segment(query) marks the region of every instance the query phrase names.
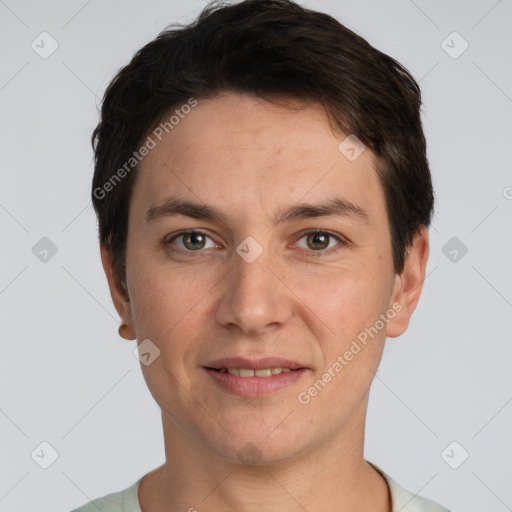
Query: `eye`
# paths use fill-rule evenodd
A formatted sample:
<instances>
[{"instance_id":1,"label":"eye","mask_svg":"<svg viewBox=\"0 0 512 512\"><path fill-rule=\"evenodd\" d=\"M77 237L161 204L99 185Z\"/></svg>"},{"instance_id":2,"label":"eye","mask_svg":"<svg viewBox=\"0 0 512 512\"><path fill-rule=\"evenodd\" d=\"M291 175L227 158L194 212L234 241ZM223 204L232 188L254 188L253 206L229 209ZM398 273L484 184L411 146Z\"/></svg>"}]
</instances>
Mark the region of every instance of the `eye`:
<instances>
[{"instance_id":1,"label":"eye","mask_svg":"<svg viewBox=\"0 0 512 512\"><path fill-rule=\"evenodd\" d=\"M330 252L337 245L346 245L345 240L329 232L316 230L318 231L312 231L305 234L300 238L296 244L297 247L308 250L308 249L317 252Z\"/></svg>"},{"instance_id":2,"label":"eye","mask_svg":"<svg viewBox=\"0 0 512 512\"><path fill-rule=\"evenodd\" d=\"M166 241L166 245L174 245L179 248L181 252L199 251L202 249L207 249L216 247L215 242L207 235L201 231L194 230L192 231L183 232L173 236Z\"/></svg>"}]
</instances>

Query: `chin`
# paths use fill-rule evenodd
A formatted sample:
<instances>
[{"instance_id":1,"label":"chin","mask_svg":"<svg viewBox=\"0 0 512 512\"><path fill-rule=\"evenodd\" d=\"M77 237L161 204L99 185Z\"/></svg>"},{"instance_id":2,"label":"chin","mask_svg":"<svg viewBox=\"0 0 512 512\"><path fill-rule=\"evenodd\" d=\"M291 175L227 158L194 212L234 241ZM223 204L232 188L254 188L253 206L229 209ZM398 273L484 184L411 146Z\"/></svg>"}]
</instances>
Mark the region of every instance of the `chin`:
<instances>
[{"instance_id":1,"label":"chin","mask_svg":"<svg viewBox=\"0 0 512 512\"><path fill-rule=\"evenodd\" d=\"M275 427L278 423L270 427L266 424L264 428L258 429L254 428L254 425L240 430L230 429L230 436L223 435L221 439L211 439L211 445L218 456L227 460L250 467L271 465L279 463L292 457L300 450L305 439L303 435L284 429L279 435Z\"/></svg>"}]
</instances>

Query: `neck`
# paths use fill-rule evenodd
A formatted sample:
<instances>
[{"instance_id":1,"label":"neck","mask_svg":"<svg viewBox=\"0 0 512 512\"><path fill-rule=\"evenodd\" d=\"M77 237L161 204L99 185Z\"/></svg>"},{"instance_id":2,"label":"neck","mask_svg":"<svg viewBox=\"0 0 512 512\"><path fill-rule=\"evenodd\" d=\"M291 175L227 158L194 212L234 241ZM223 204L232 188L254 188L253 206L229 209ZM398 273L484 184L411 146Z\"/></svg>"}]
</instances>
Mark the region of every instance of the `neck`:
<instances>
[{"instance_id":1,"label":"neck","mask_svg":"<svg viewBox=\"0 0 512 512\"><path fill-rule=\"evenodd\" d=\"M275 512L285 510L321 510L325 512L361 512L369 510L377 512L391 512L389 489L383 477L363 459L365 407L360 417L335 437L292 457L280 460L267 461L250 466L222 457L201 445L198 440L183 432L166 414L162 414L166 452L166 462L144 478L139 488L139 499L142 512L155 512L162 509L171 512L195 511L206 512L222 510L238 510L246 512Z\"/></svg>"}]
</instances>

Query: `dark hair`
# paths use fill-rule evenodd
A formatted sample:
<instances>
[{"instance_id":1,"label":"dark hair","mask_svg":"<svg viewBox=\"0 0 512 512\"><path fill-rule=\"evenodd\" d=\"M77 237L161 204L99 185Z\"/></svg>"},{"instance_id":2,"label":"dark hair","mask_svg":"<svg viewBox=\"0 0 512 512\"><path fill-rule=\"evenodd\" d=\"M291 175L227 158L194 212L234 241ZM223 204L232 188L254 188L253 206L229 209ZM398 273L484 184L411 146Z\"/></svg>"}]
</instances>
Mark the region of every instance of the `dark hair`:
<instances>
[{"instance_id":1,"label":"dark hair","mask_svg":"<svg viewBox=\"0 0 512 512\"><path fill-rule=\"evenodd\" d=\"M100 121L91 137L96 158L91 198L98 218L100 242L110 248L117 277L125 284L126 274L126 250L129 204L137 172L138 152L148 135L171 109L198 99L210 98L222 92L247 93L272 102L289 99L318 103L325 108L332 126L347 135L353 134L376 154L378 165L377 172L384 191L389 222L395 272L401 272L408 249L421 226L429 226L434 202L432 185L420 115L421 97L419 86L407 70L392 58L374 48L365 40L326 14L306 9L289 0L247 0L234 4L214 2L206 7L195 21L187 26L171 25L136 53L129 64L121 69L109 85L104 95Z\"/></svg>"}]
</instances>

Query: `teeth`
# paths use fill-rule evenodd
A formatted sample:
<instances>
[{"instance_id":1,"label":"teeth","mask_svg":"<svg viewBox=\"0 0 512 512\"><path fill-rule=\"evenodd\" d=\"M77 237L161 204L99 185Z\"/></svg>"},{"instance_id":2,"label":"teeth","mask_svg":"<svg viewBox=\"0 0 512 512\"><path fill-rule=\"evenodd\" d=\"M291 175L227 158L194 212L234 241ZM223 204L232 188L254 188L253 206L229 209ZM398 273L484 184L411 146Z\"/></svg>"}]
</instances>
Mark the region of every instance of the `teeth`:
<instances>
[{"instance_id":1,"label":"teeth","mask_svg":"<svg viewBox=\"0 0 512 512\"><path fill-rule=\"evenodd\" d=\"M270 368L262 369L255 370L251 369L241 369L231 368L227 369L223 368L218 371L229 374L241 377L270 377L273 375L277 375L283 372L289 372L293 371L289 368L275 367Z\"/></svg>"},{"instance_id":2,"label":"teeth","mask_svg":"<svg viewBox=\"0 0 512 512\"><path fill-rule=\"evenodd\" d=\"M267 369L263 369L255 370L254 372L255 376L260 377L271 377L272 375L271 367Z\"/></svg>"}]
</instances>

